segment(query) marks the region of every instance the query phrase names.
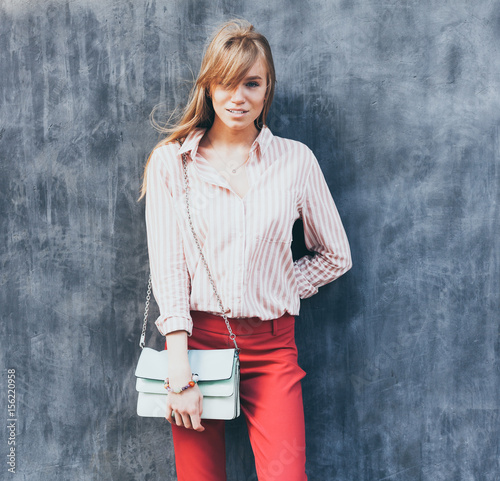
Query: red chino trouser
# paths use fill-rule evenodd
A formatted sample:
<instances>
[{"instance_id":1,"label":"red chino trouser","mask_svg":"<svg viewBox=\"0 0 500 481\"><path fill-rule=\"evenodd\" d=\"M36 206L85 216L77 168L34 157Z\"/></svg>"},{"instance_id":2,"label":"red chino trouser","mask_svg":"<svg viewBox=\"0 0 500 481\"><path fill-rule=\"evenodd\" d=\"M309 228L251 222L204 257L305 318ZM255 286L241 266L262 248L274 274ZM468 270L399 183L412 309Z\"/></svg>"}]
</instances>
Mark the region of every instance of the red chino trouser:
<instances>
[{"instance_id":1,"label":"red chino trouser","mask_svg":"<svg viewBox=\"0 0 500 481\"><path fill-rule=\"evenodd\" d=\"M297 350L294 337L294 316L286 314L277 319L262 321L258 318L231 318L230 323L240 349L240 390L241 410L246 419L250 439L255 459L258 481L306 481L305 466L305 435L301 380L306 375L297 362ZM201 420L206 431L199 432L172 424L172 429L178 481L226 481L224 420ZM189 349L220 349L233 347L223 317L199 311L191 311L194 326L192 336L188 338Z\"/></svg>"}]
</instances>

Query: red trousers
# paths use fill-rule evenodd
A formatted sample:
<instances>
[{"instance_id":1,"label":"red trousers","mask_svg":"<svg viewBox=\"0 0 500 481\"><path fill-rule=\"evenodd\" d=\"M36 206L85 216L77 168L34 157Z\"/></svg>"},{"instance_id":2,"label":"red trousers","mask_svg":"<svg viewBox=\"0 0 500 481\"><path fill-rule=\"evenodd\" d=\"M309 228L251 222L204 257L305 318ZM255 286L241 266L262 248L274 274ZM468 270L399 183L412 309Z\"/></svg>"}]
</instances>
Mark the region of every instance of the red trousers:
<instances>
[{"instance_id":1,"label":"red trousers","mask_svg":"<svg viewBox=\"0 0 500 481\"><path fill-rule=\"evenodd\" d=\"M258 481L306 481L305 466L305 435L301 380L306 375L297 362L297 350L294 337L294 316L286 314L278 319L263 321L257 318L237 318L229 319L240 350L240 389L241 409L246 421L254 455ZM202 420L205 431L199 432L172 424L172 428L178 481L226 481L224 420ZM221 316L191 310L194 325L193 334L188 340L190 349L218 349L235 347L230 340L224 320Z\"/></svg>"}]
</instances>

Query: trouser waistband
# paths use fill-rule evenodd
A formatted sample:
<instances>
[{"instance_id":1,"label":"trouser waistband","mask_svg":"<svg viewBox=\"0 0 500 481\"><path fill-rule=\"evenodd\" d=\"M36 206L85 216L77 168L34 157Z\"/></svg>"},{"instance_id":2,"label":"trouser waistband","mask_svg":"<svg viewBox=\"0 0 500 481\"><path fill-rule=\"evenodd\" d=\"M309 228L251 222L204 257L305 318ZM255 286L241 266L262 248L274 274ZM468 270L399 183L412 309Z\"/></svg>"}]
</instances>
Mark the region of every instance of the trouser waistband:
<instances>
[{"instance_id":1,"label":"trouser waistband","mask_svg":"<svg viewBox=\"0 0 500 481\"><path fill-rule=\"evenodd\" d=\"M233 333L237 336L241 336L265 333L271 333L276 336L280 330L280 326L283 327L295 321L295 317L289 313L285 313L281 317L269 320L263 320L257 317L235 318L228 318ZM228 333L223 316L201 311L190 311L194 327L209 331L223 334Z\"/></svg>"}]
</instances>

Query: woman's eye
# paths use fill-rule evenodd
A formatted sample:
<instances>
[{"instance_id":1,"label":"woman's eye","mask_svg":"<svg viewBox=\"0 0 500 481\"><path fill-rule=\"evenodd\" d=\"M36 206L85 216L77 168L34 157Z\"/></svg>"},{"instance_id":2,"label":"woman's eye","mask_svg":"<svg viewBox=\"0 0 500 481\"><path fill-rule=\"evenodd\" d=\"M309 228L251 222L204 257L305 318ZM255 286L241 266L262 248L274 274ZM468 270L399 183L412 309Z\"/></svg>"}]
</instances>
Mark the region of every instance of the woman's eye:
<instances>
[{"instance_id":1,"label":"woman's eye","mask_svg":"<svg viewBox=\"0 0 500 481\"><path fill-rule=\"evenodd\" d=\"M254 87L259 87L259 83L254 81L253 81L246 83L247 87L256 88Z\"/></svg>"}]
</instances>

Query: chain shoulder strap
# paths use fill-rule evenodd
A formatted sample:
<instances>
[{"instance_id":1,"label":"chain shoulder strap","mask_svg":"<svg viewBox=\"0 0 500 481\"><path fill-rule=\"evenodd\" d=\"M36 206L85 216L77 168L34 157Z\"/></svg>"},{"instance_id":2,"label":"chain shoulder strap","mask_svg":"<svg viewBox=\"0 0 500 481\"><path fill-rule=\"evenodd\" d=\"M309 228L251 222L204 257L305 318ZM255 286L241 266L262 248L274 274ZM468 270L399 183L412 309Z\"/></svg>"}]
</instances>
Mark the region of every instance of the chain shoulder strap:
<instances>
[{"instance_id":1,"label":"chain shoulder strap","mask_svg":"<svg viewBox=\"0 0 500 481\"><path fill-rule=\"evenodd\" d=\"M149 308L151 295L151 289L152 285L151 274L149 275L147 292L145 306L145 310L144 314L142 330L139 344L142 350L145 346L145 339L147 324Z\"/></svg>"},{"instance_id":2,"label":"chain shoulder strap","mask_svg":"<svg viewBox=\"0 0 500 481\"><path fill-rule=\"evenodd\" d=\"M190 212L189 193L190 188L187 170L187 154L183 152L182 157L184 174L185 188L185 194L187 213L190 228L202 260L205 267L212 287L217 300L228 331L230 340L233 342L237 353L239 353L239 348L236 341L236 337L231 328L230 323L225 313L225 309L218 293L212 276L194 228ZM150 273L148 281L148 287L146 299L145 308L142 331L139 346L144 349L145 343L145 338L151 294L152 282ZM182 147L182 142L178 140L179 143Z\"/></svg>"}]
</instances>

